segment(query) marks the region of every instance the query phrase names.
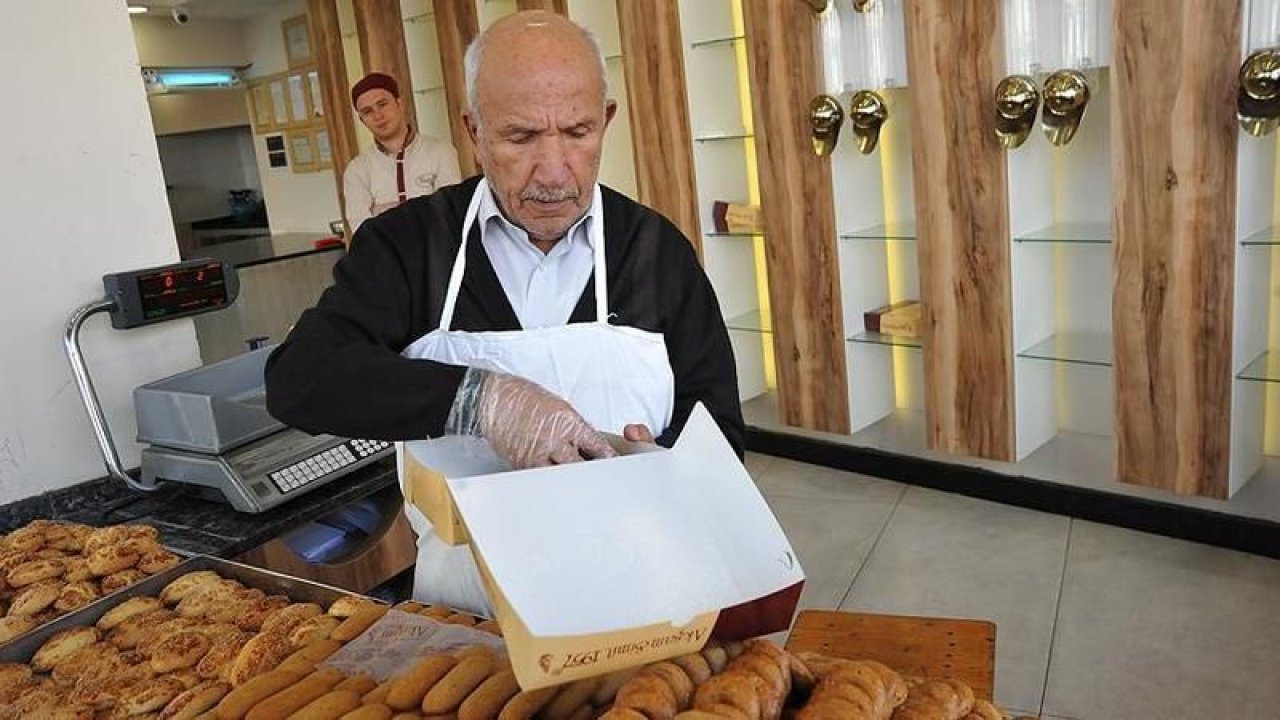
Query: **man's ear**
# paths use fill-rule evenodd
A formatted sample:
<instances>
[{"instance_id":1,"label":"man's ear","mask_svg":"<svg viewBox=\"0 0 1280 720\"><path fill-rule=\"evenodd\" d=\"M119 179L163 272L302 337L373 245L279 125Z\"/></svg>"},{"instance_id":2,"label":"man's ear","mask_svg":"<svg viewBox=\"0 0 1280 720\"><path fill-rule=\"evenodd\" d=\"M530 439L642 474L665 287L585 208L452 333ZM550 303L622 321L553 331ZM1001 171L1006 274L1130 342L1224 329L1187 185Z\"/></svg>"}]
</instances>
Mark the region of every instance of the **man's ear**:
<instances>
[{"instance_id":1,"label":"man's ear","mask_svg":"<svg viewBox=\"0 0 1280 720\"><path fill-rule=\"evenodd\" d=\"M471 111L464 111L463 115L464 123L466 127L468 135L474 147L479 147L478 135L479 129L479 121L475 114Z\"/></svg>"},{"instance_id":2,"label":"man's ear","mask_svg":"<svg viewBox=\"0 0 1280 720\"><path fill-rule=\"evenodd\" d=\"M607 128L616 114L617 108L617 101L610 99L605 101L605 127Z\"/></svg>"}]
</instances>

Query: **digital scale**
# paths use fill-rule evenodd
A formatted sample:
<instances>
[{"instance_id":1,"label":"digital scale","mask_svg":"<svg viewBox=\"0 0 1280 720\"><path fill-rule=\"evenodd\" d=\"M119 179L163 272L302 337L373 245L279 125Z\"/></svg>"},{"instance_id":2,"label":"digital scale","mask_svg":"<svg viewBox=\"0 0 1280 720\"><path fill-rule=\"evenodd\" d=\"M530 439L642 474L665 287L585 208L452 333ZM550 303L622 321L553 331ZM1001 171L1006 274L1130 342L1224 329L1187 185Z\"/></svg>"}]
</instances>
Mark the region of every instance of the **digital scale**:
<instances>
[{"instance_id":1,"label":"digital scale","mask_svg":"<svg viewBox=\"0 0 1280 720\"><path fill-rule=\"evenodd\" d=\"M232 267L217 260L194 260L171 265L107 275L103 279L106 297L76 309L68 323L63 342L109 474L137 490L153 491L162 483L180 483L198 487L204 496L228 503L238 511L258 514L391 454L391 442L349 439L328 435L313 435L288 427L271 417L265 406L264 366L271 348L263 348L138 387L133 391L139 441L150 445L142 450L140 483L123 470L79 347L79 330L89 315L109 311L113 328L128 329L228 308L238 295L238 280Z\"/></svg>"}]
</instances>

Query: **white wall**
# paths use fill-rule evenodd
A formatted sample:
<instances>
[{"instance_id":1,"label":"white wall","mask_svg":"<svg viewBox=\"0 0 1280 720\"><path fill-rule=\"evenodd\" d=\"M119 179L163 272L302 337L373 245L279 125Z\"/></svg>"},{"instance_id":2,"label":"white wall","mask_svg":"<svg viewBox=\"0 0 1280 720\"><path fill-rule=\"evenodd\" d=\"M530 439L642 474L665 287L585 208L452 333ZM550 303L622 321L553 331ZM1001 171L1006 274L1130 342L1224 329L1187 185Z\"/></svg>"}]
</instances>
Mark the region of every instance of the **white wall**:
<instances>
[{"instance_id":1,"label":"white wall","mask_svg":"<svg viewBox=\"0 0 1280 720\"><path fill-rule=\"evenodd\" d=\"M264 135L255 135L254 142L259 174L272 232L316 232L328 236L330 221L341 219L335 177L331 171L295 174L291 167L273 169L269 166ZM280 21L305 13L305 1L293 0L256 16L245 22L245 41L252 64L247 75L252 78L288 70Z\"/></svg>"},{"instance_id":2,"label":"white wall","mask_svg":"<svg viewBox=\"0 0 1280 720\"><path fill-rule=\"evenodd\" d=\"M135 47L124 3L44 0L11 4L0 27L0 66L39 69L36 73L9 73L7 91L29 109L0 115L0 189L5 209L6 260L0 264L0 290L6 307L0 318L4 372L0 374L0 503L100 476L105 472L61 347L62 330L72 309L102 295L101 277L104 273L176 261L178 255ZM198 365L197 347L191 323L182 321L140 330L113 331L104 317L89 321L82 343L126 467L138 464L131 396L132 387Z\"/></svg>"},{"instance_id":3,"label":"white wall","mask_svg":"<svg viewBox=\"0 0 1280 720\"><path fill-rule=\"evenodd\" d=\"M243 24L237 21L197 19L187 25L176 25L166 13L161 16L138 16L131 19L140 64L147 67L193 67L242 66L248 64L249 58L244 40Z\"/></svg>"}]
</instances>

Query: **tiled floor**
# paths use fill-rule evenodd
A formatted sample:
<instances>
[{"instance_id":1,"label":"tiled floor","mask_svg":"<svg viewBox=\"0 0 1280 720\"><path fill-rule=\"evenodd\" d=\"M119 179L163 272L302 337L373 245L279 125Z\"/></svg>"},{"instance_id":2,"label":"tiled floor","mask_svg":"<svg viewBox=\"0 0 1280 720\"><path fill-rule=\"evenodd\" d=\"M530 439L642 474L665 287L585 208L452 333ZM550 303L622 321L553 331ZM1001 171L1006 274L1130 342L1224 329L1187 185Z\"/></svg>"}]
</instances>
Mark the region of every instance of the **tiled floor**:
<instances>
[{"instance_id":1,"label":"tiled floor","mask_svg":"<svg viewBox=\"0 0 1280 720\"><path fill-rule=\"evenodd\" d=\"M748 467L788 534L808 574L802 606L900 614L989 619L997 623L996 701L1014 713L1083 720L1279 719L1280 708L1280 561L1150 535L759 455L748 456Z\"/></svg>"}]
</instances>

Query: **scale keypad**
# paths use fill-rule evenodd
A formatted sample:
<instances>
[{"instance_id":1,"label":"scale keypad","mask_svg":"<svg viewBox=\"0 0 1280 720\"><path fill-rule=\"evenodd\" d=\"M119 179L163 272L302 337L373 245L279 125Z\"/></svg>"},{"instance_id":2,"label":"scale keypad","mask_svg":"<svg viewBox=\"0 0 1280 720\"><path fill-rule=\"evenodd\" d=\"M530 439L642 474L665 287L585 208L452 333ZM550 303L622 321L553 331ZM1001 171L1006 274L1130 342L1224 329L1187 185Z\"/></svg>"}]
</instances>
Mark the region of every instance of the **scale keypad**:
<instances>
[{"instance_id":1,"label":"scale keypad","mask_svg":"<svg viewBox=\"0 0 1280 720\"><path fill-rule=\"evenodd\" d=\"M391 443L383 441L355 439L283 468L269 473L268 476L282 494L294 491L389 448Z\"/></svg>"}]
</instances>

